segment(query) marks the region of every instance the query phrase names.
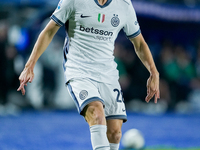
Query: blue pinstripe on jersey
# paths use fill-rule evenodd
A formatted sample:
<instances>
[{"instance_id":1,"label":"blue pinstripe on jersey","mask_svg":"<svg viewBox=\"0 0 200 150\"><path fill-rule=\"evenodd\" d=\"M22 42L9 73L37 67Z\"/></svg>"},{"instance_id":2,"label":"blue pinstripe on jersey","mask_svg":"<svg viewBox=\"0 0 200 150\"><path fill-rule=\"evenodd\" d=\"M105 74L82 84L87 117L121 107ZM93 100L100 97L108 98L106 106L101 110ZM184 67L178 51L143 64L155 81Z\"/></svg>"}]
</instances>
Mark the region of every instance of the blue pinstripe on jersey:
<instances>
[{"instance_id":1,"label":"blue pinstripe on jersey","mask_svg":"<svg viewBox=\"0 0 200 150\"><path fill-rule=\"evenodd\" d=\"M67 32L66 34L66 42L63 49L63 54L64 58L63 63L64 72L66 69L65 64L67 61L67 56L69 49L69 38Z\"/></svg>"}]
</instances>

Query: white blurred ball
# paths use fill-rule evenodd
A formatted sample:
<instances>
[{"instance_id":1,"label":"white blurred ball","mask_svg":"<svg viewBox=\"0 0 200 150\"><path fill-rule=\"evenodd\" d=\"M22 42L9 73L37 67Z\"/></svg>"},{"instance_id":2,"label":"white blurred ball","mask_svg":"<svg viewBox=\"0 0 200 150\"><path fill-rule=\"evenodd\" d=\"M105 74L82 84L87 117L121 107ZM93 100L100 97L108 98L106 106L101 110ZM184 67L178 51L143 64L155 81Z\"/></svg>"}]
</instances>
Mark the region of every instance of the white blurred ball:
<instances>
[{"instance_id":1,"label":"white blurred ball","mask_svg":"<svg viewBox=\"0 0 200 150\"><path fill-rule=\"evenodd\" d=\"M142 149L143 147L144 149L145 142L144 138L142 134L139 130L135 129L131 129L127 131L126 131L122 137L122 145L126 148L132 148L138 150Z\"/></svg>"}]
</instances>

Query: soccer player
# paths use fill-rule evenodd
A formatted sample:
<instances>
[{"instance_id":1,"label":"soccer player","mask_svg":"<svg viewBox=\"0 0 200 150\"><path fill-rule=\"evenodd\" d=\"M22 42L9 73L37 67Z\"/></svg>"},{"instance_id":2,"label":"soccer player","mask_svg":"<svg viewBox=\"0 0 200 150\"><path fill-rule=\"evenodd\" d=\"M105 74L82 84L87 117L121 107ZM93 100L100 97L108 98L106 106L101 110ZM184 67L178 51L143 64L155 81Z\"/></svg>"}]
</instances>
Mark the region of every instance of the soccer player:
<instances>
[{"instance_id":1,"label":"soccer player","mask_svg":"<svg viewBox=\"0 0 200 150\"><path fill-rule=\"evenodd\" d=\"M150 77L147 81L147 91L146 102L149 102L152 97L154 97L155 104L160 96L159 93L159 74L154 63L151 53L141 33L134 9L130 0L60 0L60 1L49 22L39 36L36 42L32 52L19 78L20 84L18 91L21 91L24 96L25 92L25 87L29 81L31 83L34 77L33 69L38 59L45 50L60 27L65 26L66 32L66 36L63 54L64 54L64 58L63 65L66 84L80 114L83 115L90 128L92 146L94 150L118 150L120 141L122 135L121 131L122 123L127 120L126 112L118 79L119 78L113 54L115 40L120 30L123 29L127 36L133 44L136 52L138 56L150 73Z\"/></svg>"}]
</instances>

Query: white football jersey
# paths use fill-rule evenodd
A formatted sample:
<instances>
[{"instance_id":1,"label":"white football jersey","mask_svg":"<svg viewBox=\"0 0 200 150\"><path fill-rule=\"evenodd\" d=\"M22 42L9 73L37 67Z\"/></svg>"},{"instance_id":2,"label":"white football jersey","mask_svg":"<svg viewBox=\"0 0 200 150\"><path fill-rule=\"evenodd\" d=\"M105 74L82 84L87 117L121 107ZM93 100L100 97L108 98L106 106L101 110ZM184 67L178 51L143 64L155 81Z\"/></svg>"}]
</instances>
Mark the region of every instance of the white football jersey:
<instances>
[{"instance_id":1,"label":"white football jersey","mask_svg":"<svg viewBox=\"0 0 200 150\"><path fill-rule=\"evenodd\" d=\"M136 16L135 11L130 0L108 0L102 7L98 2L98 0L60 0L56 10L54 12L50 18L55 21L58 25L62 26L65 25L66 32L67 34L64 47L64 67L66 82L73 78L90 78L97 81L108 83L118 80L119 77L117 69L116 70L117 65L114 60L113 52L114 50L114 43L120 30L123 29L126 34L128 38L133 38L140 34L140 29L137 20Z\"/></svg>"}]
</instances>

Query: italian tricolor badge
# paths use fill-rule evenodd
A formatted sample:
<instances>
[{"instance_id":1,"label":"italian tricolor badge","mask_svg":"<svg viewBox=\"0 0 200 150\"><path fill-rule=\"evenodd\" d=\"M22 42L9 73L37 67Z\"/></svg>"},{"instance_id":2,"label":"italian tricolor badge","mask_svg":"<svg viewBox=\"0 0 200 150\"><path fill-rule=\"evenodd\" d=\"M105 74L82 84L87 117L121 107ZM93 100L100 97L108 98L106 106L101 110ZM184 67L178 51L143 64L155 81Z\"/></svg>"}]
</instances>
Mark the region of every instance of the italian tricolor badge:
<instances>
[{"instance_id":1,"label":"italian tricolor badge","mask_svg":"<svg viewBox=\"0 0 200 150\"><path fill-rule=\"evenodd\" d=\"M99 13L98 16L98 22L103 23L105 20L105 14L103 14Z\"/></svg>"}]
</instances>

